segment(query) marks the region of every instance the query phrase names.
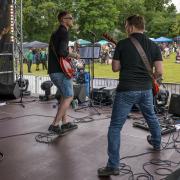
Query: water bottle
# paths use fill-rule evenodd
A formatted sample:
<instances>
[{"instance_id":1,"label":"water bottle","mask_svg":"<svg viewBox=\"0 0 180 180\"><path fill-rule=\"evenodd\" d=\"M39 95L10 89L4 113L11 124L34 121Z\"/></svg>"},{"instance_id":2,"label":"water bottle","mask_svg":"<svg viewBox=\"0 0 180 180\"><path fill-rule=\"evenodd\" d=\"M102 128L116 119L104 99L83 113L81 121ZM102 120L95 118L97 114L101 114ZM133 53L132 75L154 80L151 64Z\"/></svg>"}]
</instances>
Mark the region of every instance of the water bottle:
<instances>
[{"instance_id":1,"label":"water bottle","mask_svg":"<svg viewBox=\"0 0 180 180\"><path fill-rule=\"evenodd\" d=\"M73 99L73 101L71 103L72 109L77 109L78 107L78 100L77 99Z\"/></svg>"}]
</instances>

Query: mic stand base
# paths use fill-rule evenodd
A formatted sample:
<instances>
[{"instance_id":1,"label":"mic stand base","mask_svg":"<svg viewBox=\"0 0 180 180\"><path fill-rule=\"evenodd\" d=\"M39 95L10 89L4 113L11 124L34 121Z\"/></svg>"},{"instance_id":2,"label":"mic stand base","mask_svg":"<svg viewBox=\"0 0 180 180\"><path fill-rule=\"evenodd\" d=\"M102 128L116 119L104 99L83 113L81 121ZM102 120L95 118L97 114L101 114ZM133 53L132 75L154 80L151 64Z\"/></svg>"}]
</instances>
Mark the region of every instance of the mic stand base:
<instances>
[{"instance_id":1,"label":"mic stand base","mask_svg":"<svg viewBox=\"0 0 180 180\"><path fill-rule=\"evenodd\" d=\"M76 112L83 109L89 108L90 109L91 108L95 111L97 115L101 115L101 114L95 107L92 100L91 99L87 101L85 101L89 103L88 104L88 105L75 109L75 113ZM89 101L90 102L88 102L88 101Z\"/></svg>"}]
</instances>

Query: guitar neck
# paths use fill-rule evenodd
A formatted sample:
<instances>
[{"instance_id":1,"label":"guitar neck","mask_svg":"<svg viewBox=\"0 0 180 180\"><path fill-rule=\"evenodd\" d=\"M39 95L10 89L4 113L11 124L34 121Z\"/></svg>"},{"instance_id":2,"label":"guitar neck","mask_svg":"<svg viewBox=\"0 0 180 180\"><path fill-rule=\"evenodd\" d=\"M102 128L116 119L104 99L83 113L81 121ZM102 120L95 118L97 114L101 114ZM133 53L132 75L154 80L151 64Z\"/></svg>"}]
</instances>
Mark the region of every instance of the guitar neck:
<instances>
[{"instance_id":1,"label":"guitar neck","mask_svg":"<svg viewBox=\"0 0 180 180\"><path fill-rule=\"evenodd\" d=\"M109 34L105 33L104 32L103 36L105 39L116 45L117 45L117 41L112 38Z\"/></svg>"}]
</instances>

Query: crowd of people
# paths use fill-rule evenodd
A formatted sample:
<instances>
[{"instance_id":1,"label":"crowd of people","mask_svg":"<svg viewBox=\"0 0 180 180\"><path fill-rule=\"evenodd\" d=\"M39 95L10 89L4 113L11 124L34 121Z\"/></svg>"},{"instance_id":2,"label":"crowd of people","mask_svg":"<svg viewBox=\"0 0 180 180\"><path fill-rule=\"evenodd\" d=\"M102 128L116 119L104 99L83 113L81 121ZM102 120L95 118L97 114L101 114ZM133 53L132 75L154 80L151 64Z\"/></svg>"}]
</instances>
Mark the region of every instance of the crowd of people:
<instances>
[{"instance_id":1,"label":"crowd of people","mask_svg":"<svg viewBox=\"0 0 180 180\"><path fill-rule=\"evenodd\" d=\"M33 71L31 70L32 64L36 64L36 71L39 71L40 69L39 65L42 64L42 70L47 70L47 54L46 49L34 49L32 48L28 50L25 54L25 60L27 64L28 69L28 73L30 73Z\"/></svg>"},{"instance_id":2,"label":"crowd of people","mask_svg":"<svg viewBox=\"0 0 180 180\"><path fill-rule=\"evenodd\" d=\"M176 54L175 61L176 63L180 63L180 47L177 46L179 45L175 42L171 43L167 43L163 42L165 43L160 43L159 45L162 55L165 59L168 59L171 54L174 53Z\"/></svg>"}]
</instances>

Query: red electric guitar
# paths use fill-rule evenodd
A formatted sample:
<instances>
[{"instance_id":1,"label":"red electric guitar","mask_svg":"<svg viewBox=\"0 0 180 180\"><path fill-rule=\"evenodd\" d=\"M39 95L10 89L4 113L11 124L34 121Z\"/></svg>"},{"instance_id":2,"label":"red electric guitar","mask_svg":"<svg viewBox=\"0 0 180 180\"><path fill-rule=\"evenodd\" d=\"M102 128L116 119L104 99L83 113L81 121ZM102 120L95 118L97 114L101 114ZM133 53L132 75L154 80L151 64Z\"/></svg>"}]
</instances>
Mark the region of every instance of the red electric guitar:
<instances>
[{"instance_id":1,"label":"red electric guitar","mask_svg":"<svg viewBox=\"0 0 180 180\"><path fill-rule=\"evenodd\" d=\"M155 96L157 95L160 89L159 86L160 86L152 74L151 78L152 76L152 84L153 88L152 89L154 97ZM104 33L103 36L104 38L116 45L117 45L117 42L111 37L106 33Z\"/></svg>"},{"instance_id":2,"label":"red electric guitar","mask_svg":"<svg viewBox=\"0 0 180 180\"><path fill-rule=\"evenodd\" d=\"M105 34L104 32L102 36L107 40L111 42L116 45L117 45L117 41L112 38L111 36L106 33Z\"/></svg>"},{"instance_id":3,"label":"red electric guitar","mask_svg":"<svg viewBox=\"0 0 180 180\"><path fill-rule=\"evenodd\" d=\"M67 78L73 78L75 74L75 70L73 64L71 60L71 58L66 58L60 57L59 62L61 68L63 72Z\"/></svg>"}]
</instances>

